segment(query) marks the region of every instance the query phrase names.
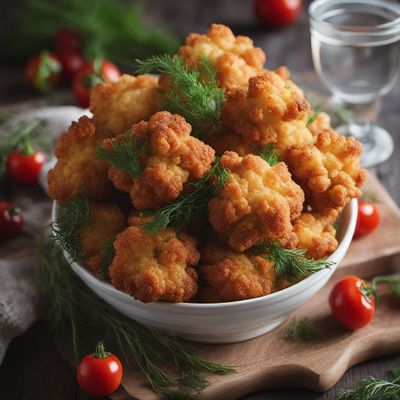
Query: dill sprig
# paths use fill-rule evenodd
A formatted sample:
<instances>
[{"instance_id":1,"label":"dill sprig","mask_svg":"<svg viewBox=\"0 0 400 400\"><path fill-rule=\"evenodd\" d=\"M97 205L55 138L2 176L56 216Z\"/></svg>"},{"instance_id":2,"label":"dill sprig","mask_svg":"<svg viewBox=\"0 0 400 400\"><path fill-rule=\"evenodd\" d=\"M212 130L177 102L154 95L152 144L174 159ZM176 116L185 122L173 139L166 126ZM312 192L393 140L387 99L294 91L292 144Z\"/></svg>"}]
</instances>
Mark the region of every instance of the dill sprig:
<instances>
[{"instance_id":1,"label":"dill sprig","mask_svg":"<svg viewBox=\"0 0 400 400\"><path fill-rule=\"evenodd\" d=\"M222 166L219 158L216 158L213 166L208 173L199 180L186 186L186 189L190 191L181 195L174 201L166 204L154 212L147 213L153 217L149 222L144 223L143 227L149 234L155 234L161 229L168 227L172 227L179 230L185 227L194 217L198 217L202 215L206 212L209 200L213 197L213 195L225 185L229 178L229 170Z\"/></svg>"},{"instance_id":2,"label":"dill sprig","mask_svg":"<svg viewBox=\"0 0 400 400\"><path fill-rule=\"evenodd\" d=\"M294 319L288 326L286 330L286 334L285 339L292 341L297 341L310 342L316 340L320 335L319 330L315 324L307 318L303 318L299 320Z\"/></svg>"},{"instance_id":3,"label":"dill sprig","mask_svg":"<svg viewBox=\"0 0 400 400\"><path fill-rule=\"evenodd\" d=\"M321 108L320 106L316 106L311 112L309 117L306 123L307 126L312 124L316 119L321 112Z\"/></svg>"},{"instance_id":4,"label":"dill sprig","mask_svg":"<svg viewBox=\"0 0 400 400\"><path fill-rule=\"evenodd\" d=\"M71 331L73 351L78 361L84 353L84 347L88 347L83 336L83 330L91 330L93 326L104 328L110 341L117 345L118 350L128 365L134 361L143 373L152 389L164 398L177 399L195 399L197 395L208 383L206 373L221 375L234 372L234 368L214 363L202 358L197 355L182 341L174 336L142 325L121 314L97 296L75 275L52 238L46 241L42 241L39 246L39 269L42 286L49 296L49 320L52 328L57 332Z\"/></svg>"},{"instance_id":5,"label":"dill sprig","mask_svg":"<svg viewBox=\"0 0 400 400\"><path fill-rule=\"evenodd\" d=\"M162 55L164 56L154 56L146 60L136 60L138 66L137 73L147 73L155 71L168 76L168 86L165 91L161 91L162 109L178 114L184 117L191 125L195 136L206 135L219 131L220 127L220 117L222 106L225 102L224 91L218 87L216 77L216 72L214 67L207 58L203 58L200 63L198 69L189 70L183 63L181 58L178 56Z\"/></svg>"},{"instance_id":6,"label":"dill sprig","mask_svg":"<svg viewBox=\"0 0 400 400\"><path fill-rule=\"evenodd\" d=\"M79 235L79 231L89 225L90 221L90 208L89 203L86 199L82 199L73 197L68 200L65 204L60 206L59 209L58 215L55 221L52 225L53 233L55 242L63 249L68 252L71 261L78 261L81 257L81 248Z\"/></svg>"},{"instance_id":7,"label":"dill sprig","mask_svg":"<svg viewBox=\"0 0 400 400\"><path fill-rule=\"evenodd\" d=\"M109 240L101 252L101 262L100 271L103 278L104 279L108 281L109 279L109 272L108 270L113 260L115 255L115 251L113 246L114 242L114 240Z\"/></svg>"},{"instance_id":8,"label":"dill sprig","mask_svg":"<svg viewBox=\"0 0 400 400\"><path fill-rule=\"evenodd\" d=\"M362 380L356 388L342 391L337 395L337 400L400 400L400 368L395 368L391 370L392 379L388 380L377 378L370 376Z\"/></svg>"},{"instance_id":9,"label":"dill sprig","mask_svg":"<svg viewBox=\"0 0 400 400\"><path fill-rule=\"evenodd\" d=\"M257 155L259 156L263 159L270 165L272 166L280 162L279 157L279 156L275 148L274 144L269 144L259 149L258 148Z\"/></svg>"},{"instance_id":10,"label":"dill sprig","mask_svg":"<svg viewBox=\"0 0 400 400\"><path fill-rule=\"evenodd\" d=\"M100 145L97 151L96 158L100 160L107 160L116 168L124 171L134 178L139 178L142 172L140 161L142 156L146 150L146 145L140 140L134 137L130 133L129 129L125 134L124 140L113 140L112 149L110 150L105 149L103 145Z\"/></svg>"},{"instance_id":11,"label":"dill sprig","mask_svg":"<svg viewBox=\"0 0 400 400\"><path fill-rule=\"evenodd\" d=\"M367 294L367 296L372 294L376 299L378 299L377 290L377 285L381 283L387 284L390 292L394 297L400 298L400 277L392 276L378 276L374 278L373 278L371 282L370 288Z\"/></svg>"},{"instance_id":12,"label":"dill sprig","mask_svg":"<svg viewBox=\"0 0 400 400\"><path fill-rule=\"evenodd\" d=\"M370 202L377 204L381 203L380 202L377 197L376 193L375 193L371 191L362 191L362 194L360 198L361 201Z\"/></svg>"},{"instance_id":13,"label":"dill sprig","mask_svg":"<svg viewBox=\"0 0 400 400\"><path fill-rule=\"evenodd\" d=\"M254 254L258 254L273 262L278 277L284 277L290 281L294 281L298 279L302 279L311 274L326 268L330 268L335 263L324 259L317 260L306 257L306 250L302 249L287 249L281 246L279 243L273 242L269 243L261 243L260 245L254 246L249 251Z\"/></svg>"}]
</instances>

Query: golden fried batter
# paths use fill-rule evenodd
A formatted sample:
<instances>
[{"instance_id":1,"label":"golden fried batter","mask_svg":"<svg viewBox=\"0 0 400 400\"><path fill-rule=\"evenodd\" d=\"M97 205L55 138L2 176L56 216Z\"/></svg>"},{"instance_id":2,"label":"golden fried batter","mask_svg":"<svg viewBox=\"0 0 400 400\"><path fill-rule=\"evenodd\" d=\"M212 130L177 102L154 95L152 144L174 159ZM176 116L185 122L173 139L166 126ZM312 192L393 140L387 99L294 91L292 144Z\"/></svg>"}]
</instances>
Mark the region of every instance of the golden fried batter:
<instances>
[{"instance_id":1,"label":"golden fried batter","mask_svg":"<svg viewBox=\"0 0 400 400\"><path fill-rule=\"evenodd\" d=\"M203 265L200 266L199 273L199 277L206 285L202 284L199 289L199 300L205 302L220 302L241 300L258 297L269 294L273 291L275 283L277 279L275 269L273 263L260 256L250 255L235 252L225 246L214 243L207 243L201 250Z\"/></svg>"},{"instance_id":2,"label":"golden fried batter","mask_svg":"<svg viewBox=\"0 0 400 400\"><path fill-rule=\"evenodd\" d=\"M259 48L255 48L251 39L244 36L234 36L230 28L226 26L218 24L212 24L205 35L193 33L187 37L186 44L179 49L179 54L187 65L194 67L198 65L203 57L207 57L216 68L217 74L217 79L219 86L228 89L245 86L247 85L249 78L254 76L261 72L266 58L264 52Z\"/></svg>"},{"instance_id":3,"label":"golden fried batter","mask_svg":"<svg viewBox=\"0 0 400 400\"><path fill-rule=\"evenodd\" d=\"M321 131L314 145L294 146L287 150L285 160L294 178L302 187L305 192L307 201L315 211L325 210L331 208L336 209L344 207L352 198L358 198L361 194L360 188L365 180L366 171L360 167L360 158L362 150L361 144L353 136L347 139L333 130L333 129Z\"/></svg>"},{"instance_id":4,"label":"golden fried batter","mask_svg":"<svg viewBox=\"0 0 400 400\"><path fill-rule=\"evenodd\" d=\"M141 161L143 171L141 177L137 179L131 177L125 172L114 167L110 168L108 176L117 188L130 193L133 205L140 210L152 209L175 199L179 196L185 183L200 178L209 171L214 160L215 153L213 149L201 141L191 136L191 127L183 117L165 112L158 112L147 122L143 121L133 126L131 136L147 144L147 150ZM107 139L104 143L105 148L112 152L112 146L115 141L124 141L126 136L122 135L114 139Z\"/></svg>"},{"instance_id":5,"label":"golden fried batter","mask_svg":"<svg viewBox=\"0 0 400 400\"><path fill-rule=\"evenodd\" d=\"M297 247L300 249L306 249L307 251L306 256L317 259L325 258L337 249L338 243L335 237L336 233L333 224L338 213L335 209L333 212L325 213L313 213L305 212L294 222L293 227L298 239Z\"/></svg>"},{"instance_id":6,"label":"golden fried batter","mask_svg":"<svg viewBox=\"0 0 400 400\"><path fill-rule=\"evenodd\" d=\"M129 294L139 301L146 302L162 301L173 302L181 302L190 300L197 292L197 273L193 267L198 263L200 255L196 248L196 240L188 234L182 233L176 233L173 229L169 228L160 231L154 235L149 235L140 226L131 226L118 235L114 243L115 255L109 272L113 286Z\"/></svg>"},{"instance_id":7,"label":"golden fried batter","mask_svg":"<svg viewBox=\"0 0 400 400\"><path fill-rule=\"evenodd\" d=\"M215 151L216 155L220 156L226 151L234 151L241 156L251 153L256 152L255 147L250 145L245 142L244 138L231 130L225 129L220 132L210 135L205 138L206 143L210 145Z\"/></svg>"},{"instance_id":8,"label":"golden fried batter","mask_svg":"<svg viewBox=\"0 0 400 400\"><path fill-rule=\"evenodd\" d=\"M97 148L99 141L95 134L95 126L92 119L84 115L77 122L73 122L66 133L60 137L54 153L58 160L54 168L48 172L48 191L51 197L61 203L65 202L70 198L79 195L82 189L90 199L100 201L105 201L111 197L114 191L113 187L107 176L109 166L107 162L96 159Z\"/></svg>"},{"instance_id":9,"label":"golden fried batter","mask_svg":"<svg viewBox=\"0 0 400 400\"><path fill-rule=\"evenodd\" d=\"M97 136L103 138L113 137L124 132L134 124L147 119L152 115L159 110L158 79L156 76L143 75L138 76L122 75L118 81L114 82L108 82L97 85L92 89L90 108L93 114L97 132Z\"/></svg>"},{"instance_id":10,"label":"golden fried batter","mask_svg":"<svg viewBox=\"0 0 400 400\"><path fill-rule=\"evenodd\" d=\"M90 206L90 224L79 232L81 251L85 263L96 275L101 276L100 269L102 265L102 253L110 241L114 241L118 233L124 230L126 226L126 220L125 216L116 205L110 204L92 203Z\"/></svg>"},{"instance_id":11,"label":"golden fried batter","mask_svg":"<svg viewBox=\"0 0 400 400\"><path fill-rule=\"evenodd\" d=\"M266 70L265 72L249 80L248 89L244 88L238 88L227 93L227 101L223 107L221 119L224 125L233 130L244 138L247 143L260 146L268 144L275 144L278 140L278 135L277 131L282 123L299 120L305 120L310 110L310 106L300 89L291 81L285 81L275 72Z\"/></svg>"},{"instance_id":12,"label":"golden fried batter","mask_svg":"<svg viewBox=\"0 0 400 400\"><path fill-rule=\"evenodd\" d=\"M329 115L324 112L319 112L314 121L308 125L308 128L315 137L316 138L318 137L319 133L320 133L325 130L327 130L331 128L331 120Z\"/></svg>"},{"instance_id":13,"label":"golden fried batter","mask_svg":"<svg viewBox=\"0 0 400 400\"><path fill-rule=\"evenodd\" d=\"M279 240L288 247L293 247L295 239L293 234L291 221L297 218L300 214L303 206L304 194L301 188L291 180L291 176L285 164L281 162L272 167L260 157L251 154L242 158L236 152L226 152L221 158L222 165L231 171L229 181L224 187L208 204L209 214L209 219L214 228L227 242L232 249L241 252L263 241Z\"/></svg>"}]
</instances>

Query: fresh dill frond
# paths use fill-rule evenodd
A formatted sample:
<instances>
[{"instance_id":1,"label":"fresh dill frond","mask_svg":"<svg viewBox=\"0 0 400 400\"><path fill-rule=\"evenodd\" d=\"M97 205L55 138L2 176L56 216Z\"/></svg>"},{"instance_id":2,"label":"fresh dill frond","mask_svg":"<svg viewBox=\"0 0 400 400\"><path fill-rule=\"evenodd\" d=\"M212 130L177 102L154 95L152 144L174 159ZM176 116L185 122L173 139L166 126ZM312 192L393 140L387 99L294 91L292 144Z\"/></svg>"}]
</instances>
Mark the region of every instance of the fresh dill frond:
<instances>
[{"instance_id":1,"label":"fresh dill frond","mask_svg":"<svg viewBox=\"0 0 400 400\"><path fill-rule=\"evenodd\" d=\"M297 341L310 342L316 340L320 335L319 330L315 324L307 318L303 318L298 320L294 319L288 326L286 330L286 334L285 339L292 341Z\"/></svg>"},{"instance_id":2,"label":"fresh dill frond","mask_svg":"<svg viewBox=\"0 0 400 400\"><path fill-rule=\"evenodd\" d=\"M109 267L111 264L113 260L115 255L115 251L113 246L114 244L114 240L109 240L101 252L101 262L100 271L103 278L104 279L108 281L110 279L109 276Z\"/></svg>"},{"instance_id":3,"label":"fresh dill frond","mask_svg":"<svg viewBox=\"0 0 400 400\"><path fill-rule=\"evenodd\" d=\"M146 145L140 140L131 136L129 129L125 134L124 140L114 140L111 150L106 150L103 145L100 145L97 151L96 158L100 160L107 160L116 168L126 172L134 178L138 178L141 176L142 170L140 163L141 157L146 151Z\"/></svg>"},{"instance_id":4,"label":"fresh dill frond","mask_svg":"<svg viewBox=\"0 0 400 400\"><path fill-rule=\"evenodd\" d=\"M144 223L143 227L149 234L156 234L159 230L170 226L178 230L184 228L194 217L198 217L202 215L206 212L209 201L215 193L225 185L229 178L229 171L221 165L219 157L217 158L209 172L196 182L187 185L187 189L192 191L183 194L174 201L166 204L154 212L147 214L153 216L149 222Z\"/></svg>"},{"instance_id":5,"label":"fresh dill frond","mask_svg":"<svg viewBox=\"0 0 400 400\"><path fill-rule=\"evenodd\" d=\"M222 107L225 101L224 92L217 84L215 67L210 63L209 58L203 58L200 63L198 69L189 70L183 63L181 58L178 56L162 55L164 56L154 56L146 60L136 60L137 64L137 73L147 73L155 71L167 76L168 80L167 90L161 91L162 109L178 114L184 117L191 125L195 136L211 134L220 130L220 116Z\"/></svg>"},{"instance_id":6,"label":"fresh dill frond","mask_svg":"<svg viewBox=\"0 0 400 400\"><path fill-rule=\"evenodd\" d=\"M79 231L88 226L90 222L90 208L88 200L74 197L68 200L64 205L60 205L59 208L58 215L55 221L52 225L53 231L53 236L56 243L64 250L68 252L71 261L78 261L81 257L81 248L79 235Z\"/></svg>"},{"instance_id":7,"label":"fresh dill frond","mask_svg":"<svg viewBox=\"0 0 400 400\"><path fill-rule=\"evenodd\" d=\"M291 281L293 281L304 278L310 274L314 273L326 268L330 268L335 263L324 259L316 260L305 256L307 250L301 249L287 249L278 244L280 243L272 242L270 243L261 243L260 245L254 246L249 250L252 254L258 254L267 259L273 262L278 277L283 277Z\"/></svg>"},{"instance_id":8,"label":"fresh dill frond","mask_svg":"<svg viewBox=\"0 0 400 400\"><path fill-rule=\"evenodd\" d=\"M308 119L306 124L307 126L312 124L316 119L321 112L321 107L317 106L311 111L311 113Z\"/></svg>"},{"instance_id":9,"label":"fresh dill frond","mask_svg":"<svg viewBox=\"0 0 400 400\"><path fill-rule=\"evenodd\" d=\"M345 122L350 122L352 119L352 114L348 107L345 103L342 103L334 105L333 106L331 111L340 121Z\"/></svg>"},{"instance_id":10,"label":"fresh dill frond","mask_svg":"<svg viewBox=\"0 0 400 400\"><path fill-rule=\"evenodd\" d=\"M280 162L279 157L279 156L277 152L276 151L274 144L269 144L265 146L258 150L257 155L264 159L268 164L272 166Z\"/></svg>"},{"instance_id":11,"label":"fresh dill frond","mask_svg":"<svg viewBox=\"0 0 400 400\"><path fill-rule=\"evenodd\" d=\"M222 375L234 372L234 368L209 361L197 355L181 340L170 334L146 327L131 319L121 314L101 299L84 284L74 273L55 242L50 239L40 244L39 251L40 260L39 269L42 287L48 293L50 310L48 316L53 329L57 332L71 331L74 353L78 361L84 353L84 347L88 347L83 332L93 330L94 326L103 328L108 336L116 345L119 353L129 366L133 361L144 375L152 389L162 397L173 399L196 399L197 395L208 383L206 373Z\"/></svg>"},{"instance_id":12,"label":"fresh dill frond","mask_svg":"<svg viewBox=\"0 0 400 400\"><path fill-rule=\"evenodd\" d=\"M362 380L361 381L356 388L342 391L337 395L337 400L400 400L400 368L394 368L391 372L392 376L391 380L377 378L370 376Z\"/></svg>"}]
</instances>

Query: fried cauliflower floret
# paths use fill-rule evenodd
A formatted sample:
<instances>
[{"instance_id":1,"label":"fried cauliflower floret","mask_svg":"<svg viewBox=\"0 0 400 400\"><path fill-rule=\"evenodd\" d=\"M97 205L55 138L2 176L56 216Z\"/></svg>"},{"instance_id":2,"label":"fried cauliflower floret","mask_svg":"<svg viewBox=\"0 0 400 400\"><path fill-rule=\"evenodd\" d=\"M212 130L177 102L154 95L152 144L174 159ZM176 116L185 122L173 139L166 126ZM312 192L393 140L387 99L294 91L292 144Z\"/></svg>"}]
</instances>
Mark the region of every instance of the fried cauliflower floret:
<instances>
[{"instance_id":1,"label":"fried cauliflower floret","mask_svg":"<svg viewBox=\"0 0 400 400\"><path fill-rule=\"evenodd\" d=\"M245 141L242 136L238 135L232 130L225 129L220 132L210 135L205 139L206 143L210 145L215 151L218 156L220 156L226 151L234 151L241 156L251 153L255 153L255 148L247 143Z\"/></svg>"},{"instance_id":2,"label":"fried cauliflower floret","mask_svg":"<svg viewBox=\"0 0 400 400\"><path fill-rule=\"evenodd\" d=\"M97 85L92 89L91 98L90 109L93 113L97 131L97 136L103 138L113 137L124 132L134 124L147 119L152 115L159 110L158 78L153 76L145 75L136 76L122 75L118 81L114 82L108 82Z\"/></svg>"},{"instance_id":3,"label":"fried cauliflower floret","mask_svg":"<svg viewBox=\"0 0 400 400\"><path fill-rule=\"evenodd\" d=\"M360 167L360 159L362 151L361 143L353 137L347 138L330 129L320 132L314 145L294 146L288 150L285 159L294 178L302 187L306 195L306 201L317 211L325 210L330 208L337 209L344 207L351 199L358 198L361 194L360 188L365 180L366 171Z\"/></svg>"},{"instance_id":4,"label":"fried cauliflower floret","mask_svg":"<svg viewBox=\"0 0 400 400\"><path fill-rule=\"evenodd\" d=\"M310 107L301 90L291 81L285 81L275 72L266 70L261 74L249 80L248 88L238 88L227 93L227 100L222 111L222 121L225 125L244 137L247 142L253 144L262 146L267 144L276 143L277 139L276 126L282 123L297 120L304 120L309 113Z\"/></svg>"},{"instance_id":5,"label":"fried cauliflower floret","mask_svg":"<svg viewBox=\"0 0 400 400\"><path fill-rule=\"evenodd\" d=\"M319 112L314 121L308 125L308 128L315 137L318 137L319 133L323 132L321 131L327 130L331 128L331 120L329 115L324 112Z\"/></svg>"},{"instance_id":6,"label":"fried cauliflower floret","mask_svg":"<svg viewBox=\"0 0 400 400\"><path fill-rule=\"evenodd\" d=\"M133 178L125 172L114 167L110 168L108 176L117 188L130 193L133 205L140 210L152 209L175 199L181 194L184 183L199 179L210 170L216 154L213 149L201 141L191 136L191 126L181 116L167 112L158 112L150 118L148 122L143 121L133 126L131 133L132 137L146 144L146 151L141 161L142 173L140 178ZM112 151L113 142L126 140L125 135L121 135L116 138L104 140L104 146L108 151Z\"/></svg>"},{"instance_id":7,"label":"fried cauliflower floret","mask_svg":"<svg viewBox=\"0 0 400 400\"><path fill-rule=\"evenodd\" d=\"M230 28L220 24L212 24L206 34L200 34L192 33L187 37L186 44L179 49L179 54L182 58L184 63L192 67L196 67L204 57L207 57L216 68L218 85L223 88L230 89L236 87L246 86L250 77L254 76L261 72L266 58L264 52L259 48L255 48L251 39L244 36L234 36Z\"/></svg>"},{"instance_id":8,"label":"fried cauliflower floret","mask_svg":"<svg viewBox=\"0 0 400 400\"><path fill-rule=\"evenodd\" d=\"M206 285L200 285L199 294L200 301L209 302L221 302L241 300L258 297L269 294L273 291L275 283L277 279L275 269L272 262L260 256L243 254L235 252L225 246L213 243L207 243L201 250L203 265L200 266L199 273L199 277Z\"/></svg>"},{"instance_id":9,"label":"fried cauliflower floret","mask_svg":"<svg viewBox=\"0 0 400 400\"><path fill-rule=\"evenodd\" d=\"M79 236L82 256L86 264L96 275L101 276L100 268L101 268L103 261L102 253L109 244L114 241L118 233L124 230L126 226L126 220L125 216L116 205L110 204L92 203L90 206L90 224L79 232Z\"/></svg>"},{"instance_id":10,"label":"fried cauliflower floret","mask_svg":"<svg viewBox=\"0 0 400 400\"><path fill-rule=\"evenodd\" d=\"M338 213L335 209L333 212L323 213L313 213L305 212L293 223L294 231L298 239L297 247L300 249L307 249L306 255L311 258L318 259L326 258L337 249L338 243L335 237L336 233L333 224Z\"/></svg>"},{"instance_id":11,"label":"fried cauliflower floret","mask_svg":"<svg viewBox=\"0 0 400 400\"><path fill-rule=\"evenodd\" d=\"M109 166L107 162L96 159L97 148L99 141L95 134L95 126L93 120L84 115L77 122L73 122L66 133L60 136L55 152L57 162L54 168L48 172L48 192L52 198L62 203L66 202L70 198L76 196L83 190L91 200L104 201L110 198L114 192L113 187L107 176Z\"/></svg>"},{"instance_id":12,"label":"fried cauliflower floret","mask_svg":"<svg viewBox=\"0 0 400 400\"><path fill-rule=\"evenodd\" d=\"M154 235L147 234L140 226L131 226L118 235L114 243L115 255L109 271L110 276L113 286L129 294L139 301L146 302L164 301L169 302L182 302L190 300L197 292L197 273L193 267L198 263L200 255L196 247L196 240L188 234L175 232L172 228L168 228L160 231Z\"/></svg>"},{"instance_id":13,"label":"fried cauliflower floret","mask_svg":"<svg viewBox=\"0 0 400 400\"><path fill-rule=\"evenodd\" d=\"M241 252L263 241L269 242L277 240L287 247L293 247L295 239L293 234L291 221L297 218L301 212L305 195L302 190L291 178L289 171L284 163L278 163L272 167L260 157L250 154L242 158L236 152L226 152L221 158L222 165L230 170L229 179L223 188L208 204L210 222L215 230L229 245L232 249Z\"/></svg>"}]
</instances>

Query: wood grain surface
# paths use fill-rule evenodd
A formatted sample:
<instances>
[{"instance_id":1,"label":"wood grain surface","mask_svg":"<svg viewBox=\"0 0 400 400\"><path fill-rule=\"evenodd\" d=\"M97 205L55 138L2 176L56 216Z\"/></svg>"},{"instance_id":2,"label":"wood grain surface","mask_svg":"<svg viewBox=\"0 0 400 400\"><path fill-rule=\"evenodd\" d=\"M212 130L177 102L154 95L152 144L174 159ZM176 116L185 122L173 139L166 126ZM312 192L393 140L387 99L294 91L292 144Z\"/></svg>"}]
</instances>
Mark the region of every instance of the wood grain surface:
<instances>
[{"instance_id":1,"label":"wood grain surface","mask_svg":"<svg viewBox=\"0 0 400 400\"><path fill-rule=\"evenodd\" d=\"M174 0L143 0L142 3L147 21L170 27L168 28L182 36L193 31L203 32L211 22L223 22L231 26L237 34L249 35L254 38L256 44L266 50L268 67L273 68L283 64L289 66L292 71L301 72L313 70L310 49L308 19L305 10L297 23L281 31L268 32L257 25L253 15L253 2L249 0L192 0L188 1ZM6 357L0 368L0 399L15 400L78 400L89 399L78 389L73 370L65 363L55 349L53 340L43 322L38 322L24 335L16 339L10 347ZM334 387L325 393L317 393L302 388L268 390L245 396L241 400L334 400L339 390L355 386L358 381L368 375L379 377L387 376L387 371L394 366L400 366L400 355L379 358L351 368ZM392 134L395 144L395 151L391 159L376 169L377 176L390 193L396 203L400 205L400 133L400 81L382 100L378 123ZM68 88L51 98L40 98L25 85L23 78L23 67L14 65L0 65L0 105L19 104L38 100L43 104L74 104ZM22 0L0 0L2 11L0 15L0 35L11 12L19 7ZM127 400L126 394L120 392L118 400ZM361 246L361 254L369 251L369 246ZM305 0L303 4L306 11L309 0ZM34 193L39 196L44 194Z\"/></svg>"}]
</instances>

